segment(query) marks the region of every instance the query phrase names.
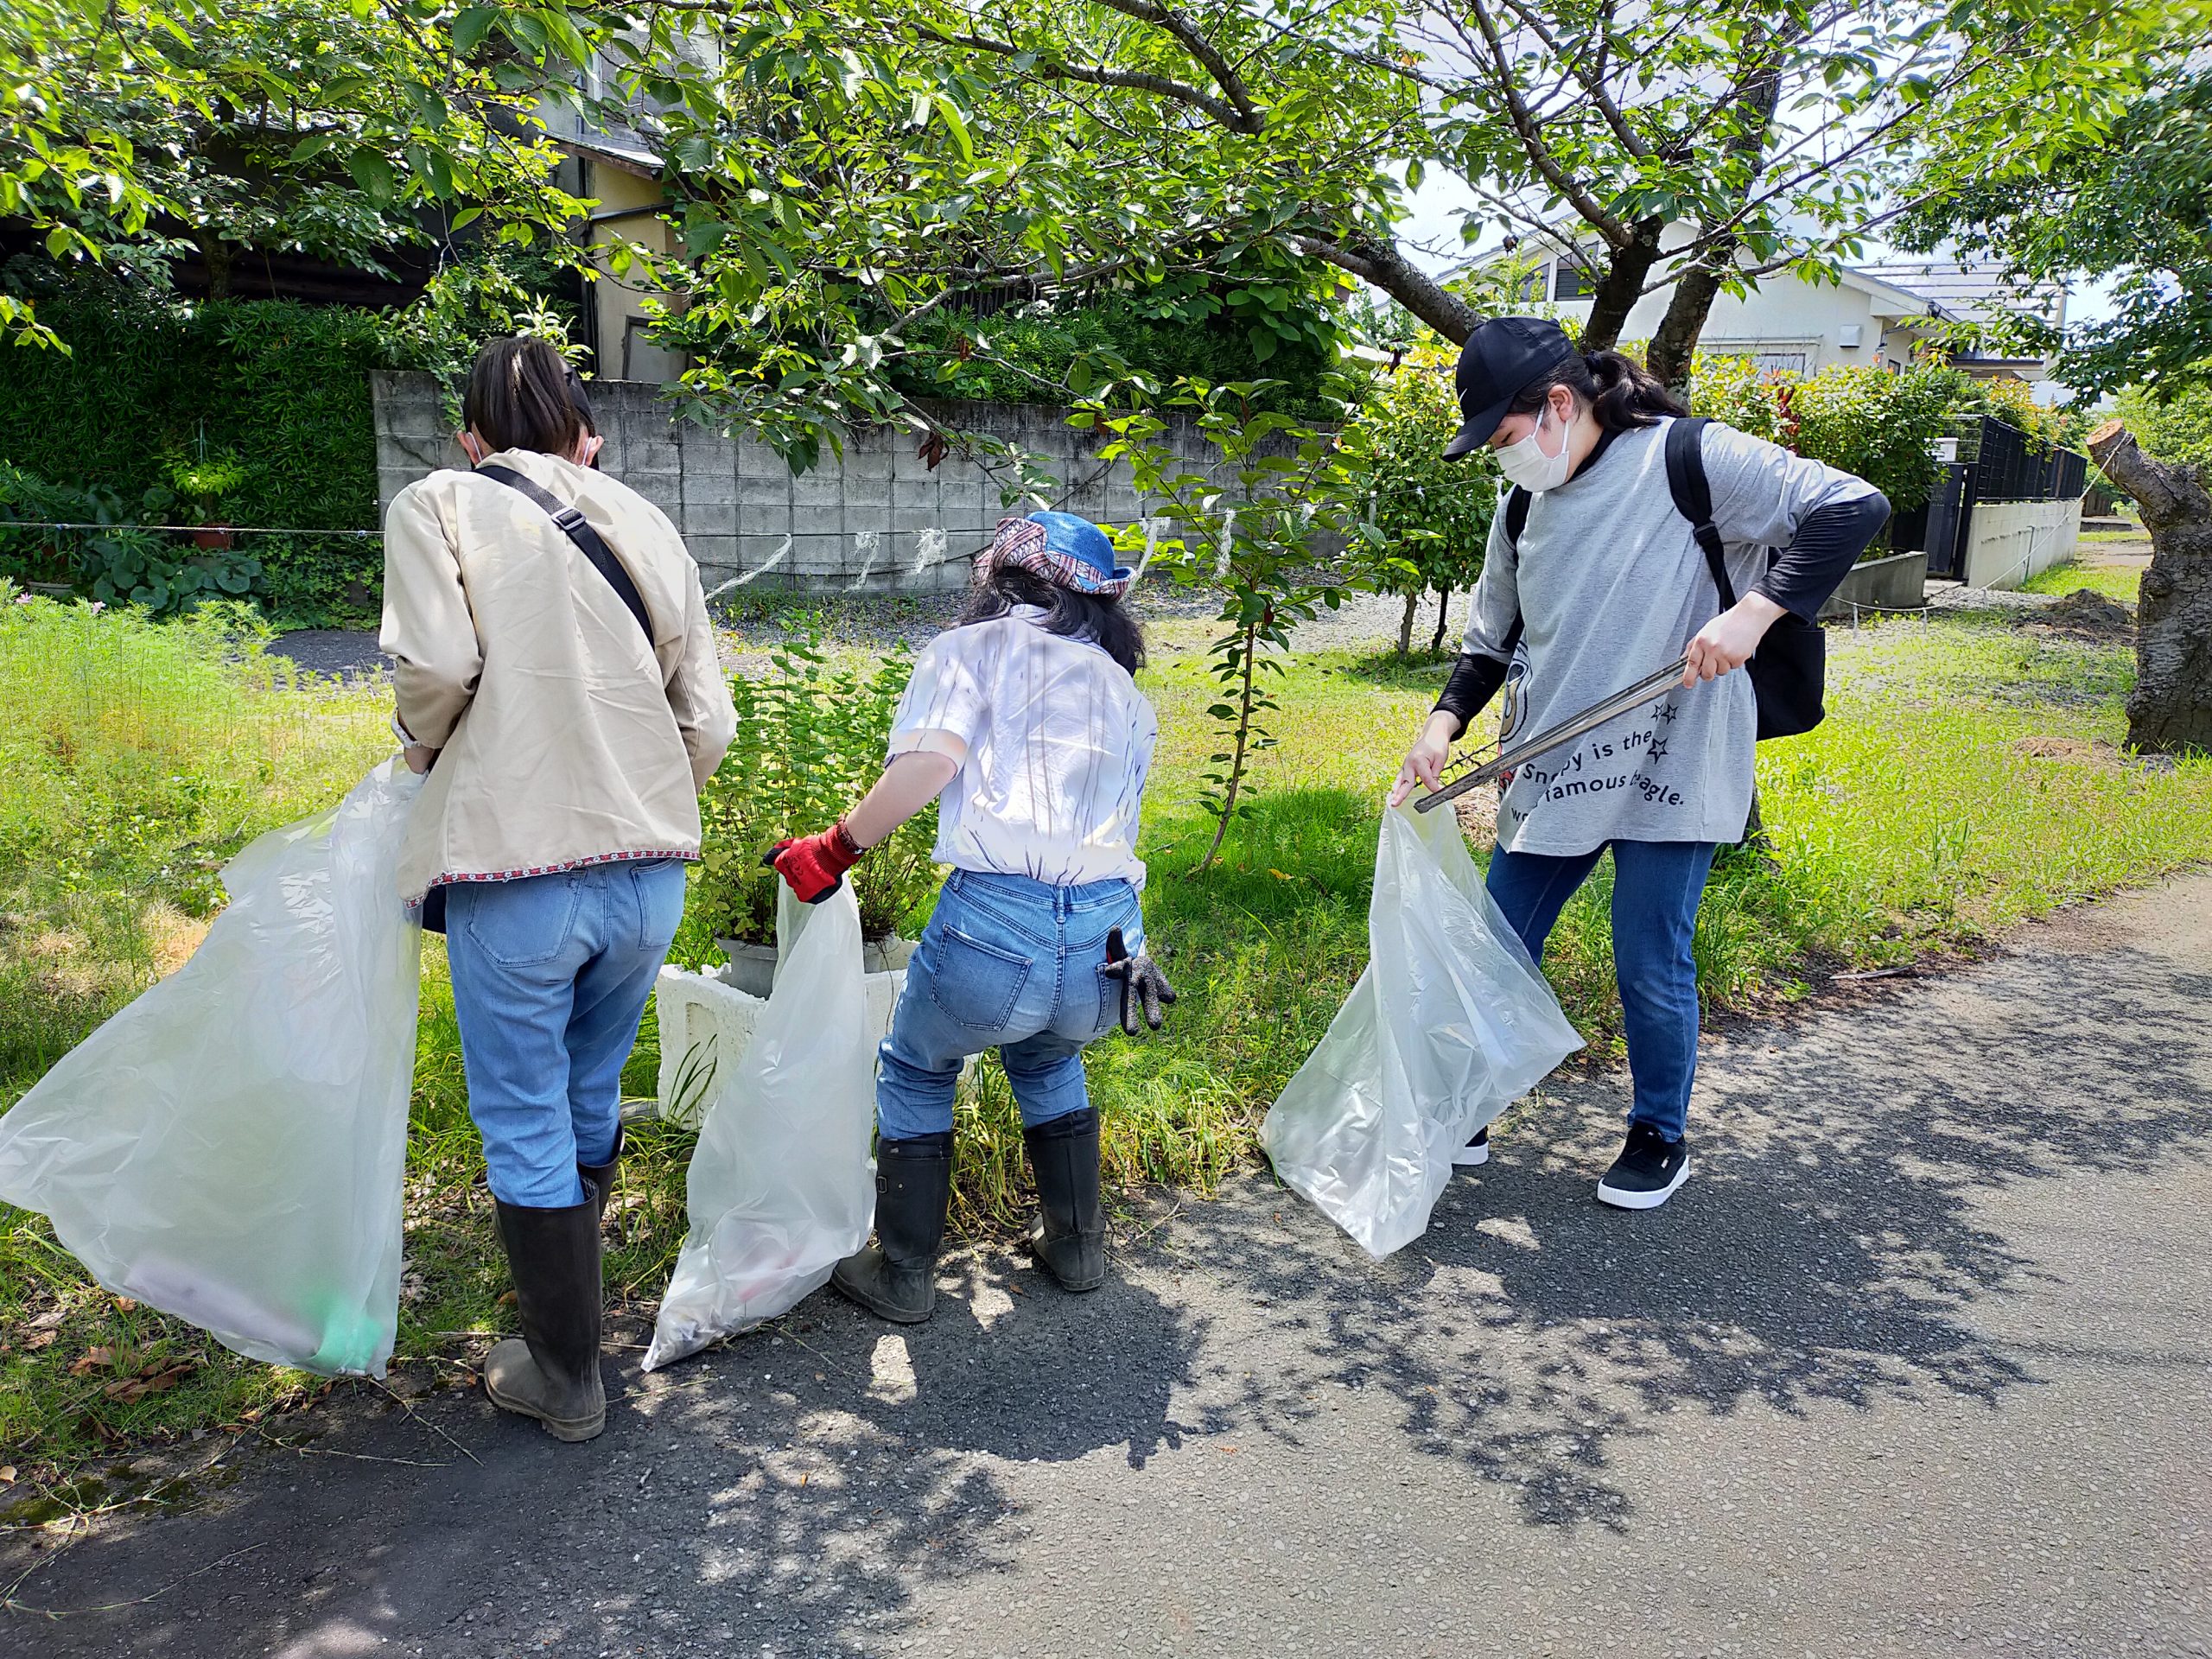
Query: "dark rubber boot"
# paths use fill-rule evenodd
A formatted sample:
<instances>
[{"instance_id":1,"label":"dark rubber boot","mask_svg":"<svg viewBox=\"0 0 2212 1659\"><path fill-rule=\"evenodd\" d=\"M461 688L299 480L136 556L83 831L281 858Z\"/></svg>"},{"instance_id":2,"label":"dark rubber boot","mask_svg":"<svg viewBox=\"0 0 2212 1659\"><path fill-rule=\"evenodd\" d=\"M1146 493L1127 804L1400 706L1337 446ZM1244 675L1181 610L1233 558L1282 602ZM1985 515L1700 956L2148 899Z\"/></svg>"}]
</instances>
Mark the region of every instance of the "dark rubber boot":
<instances>
[{"instance_id":1,"label":"dark rubber boot","mask_svg":"<svg viewBox=\"0 0 2212 1659\"><path fill-rule=\"evenodd\" d=\"M832 1272L832 1284L842 1294L884 1319L912 1325L928 1319L934 1307L934 1268L949 1210L952 1166L952 1135L949 1133L878 1142L874 1227L877 1243L842 1261Z\"/></svg>"},{"instance_id":2,"label":"dark rubber boot","mask_svg":"<svg viewBox=\"0 0 2212 1659\"><path fill-rule=\"evenodd\" d=\"M1066 1291L1079 1293L1094 1290L1104 1283L1106 1230L1100 1195L1100 1154L1098 1122L1095 1109L1086 1108L1025 1130L1025 1138L1039 1200L1039 1217L1030 1230L1027 1242L1039 1262Z\"/></svg>"},{"instance_id":3,"label":"dark rubber boot","mask_svg":"<svg viewBox=\"0 0 2212 1659\"><path fill-rule=\"evenodd\" d=\"M486 1359L484 1374L488 1397L505 1409L537 1419L559 1440L589 1440L604 1429L605 1395L600 1369L602 1298L598 1192L588 1186L582 1203L556 1209L527 1208L496 1200L499 1236L509 1259L523 1336L496 1344Z\"/></svg>"},{"instance_id":4,"label":"dark rubber boot","mask_svg":"<svg viewBox=\"0 0 2212 1659\"><path fill-rule=\"evenodd\" d=\"M596 1213L602 1223L624 1145L625 1133L623 1127L618 1122L616 1136L607 1162L597 1166L577 1165L577 1172L588 1194L595 1194Z\"/></svg>"}]
</instances>

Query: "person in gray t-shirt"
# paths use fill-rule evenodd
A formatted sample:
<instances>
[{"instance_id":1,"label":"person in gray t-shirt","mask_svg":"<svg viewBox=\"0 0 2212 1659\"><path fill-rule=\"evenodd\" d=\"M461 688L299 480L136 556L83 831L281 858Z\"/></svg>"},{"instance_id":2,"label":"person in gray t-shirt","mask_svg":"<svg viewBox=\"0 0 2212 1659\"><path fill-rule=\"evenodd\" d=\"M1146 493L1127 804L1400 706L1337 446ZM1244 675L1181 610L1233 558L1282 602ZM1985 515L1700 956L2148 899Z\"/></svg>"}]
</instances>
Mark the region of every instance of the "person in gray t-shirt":
<instances>
[{"instance_id":1,"label":"person in gray t-shirt","mask_svg":"<svg viewBox=\"0 0 2212 1659\"><path fill-rule=\"evenodd\" d=\"M1561 907L1609 848L1614 855L1613 938L1634 1092L1625 1147L1598 1186L1600 1199L1623 1208L1656 1208L1688 1178L1686 1116L1695 1064L1699 1005L1691 945L1697 912L1716 846L1742 838L1751 803L1758 710L1745 665L1772 624L1789 612L1810 620L1889 516L1888 502L1864 480L1720 425L1705 427L1699 446L1737 602L1725 611L1705 557L1670 492L1664 460L1666 427L1688 411L1655 379L1619 353L1579 353L1554 322L1504 317L1480 324L1464 346L1457 381L1464 424L1446 456L1488 445L1509 480L1532 495L1517 538L1502 510L1494 521L1462 657L1399 774L1394 806L1421 784L1435 789L1450 747L1520 660L1526 666L1516 729L1538 732L1686 655L1689 664L1678 688L1518 769L1503 796L1487 887L1533 956L1538 956ZM1486 1131L1460 1157L1471 1164L1487 1158Z\"/></svg>"}]
</instances>

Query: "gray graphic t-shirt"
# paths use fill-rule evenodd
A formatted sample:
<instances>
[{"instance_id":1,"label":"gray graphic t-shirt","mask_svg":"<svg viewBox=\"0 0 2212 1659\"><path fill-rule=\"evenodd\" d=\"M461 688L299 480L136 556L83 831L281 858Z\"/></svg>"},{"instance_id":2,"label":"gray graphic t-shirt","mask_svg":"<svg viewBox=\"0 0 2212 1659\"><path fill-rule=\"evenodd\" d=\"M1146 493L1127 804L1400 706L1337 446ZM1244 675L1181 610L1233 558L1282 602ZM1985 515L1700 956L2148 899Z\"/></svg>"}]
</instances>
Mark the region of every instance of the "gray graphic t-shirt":
<instances>
[{"instance_id":1,"label":"gray graphic t-shirt","mask_svg":"<svg viewBox=\"0 0 2212 1659\"><path fill-rule=\"evenodd\" d=\"M1675 509L1665 476L1664 422L1623 434L1564 486L1535 495L1516 552L1498 512L1475 594L1465 650L1502 659L1516 612L1523 618L1528 675L1517 735L1531 735L1672 662L1719 609L1719 594L1688 522ZM1565 855L1588 852L1613 839L1732 842L1740 838L1749 813L1757 720L1750 676L1742 670L1662 697L1522 767L1507 787L1497 819L1498 846L1511 851ZM1874 493L1862 480L1716 423L1703 429L1701 451L1732 581L1740 596L1764 573L1768 548L1788 546L1814 510Z\"/></svg>"}]
</instances>

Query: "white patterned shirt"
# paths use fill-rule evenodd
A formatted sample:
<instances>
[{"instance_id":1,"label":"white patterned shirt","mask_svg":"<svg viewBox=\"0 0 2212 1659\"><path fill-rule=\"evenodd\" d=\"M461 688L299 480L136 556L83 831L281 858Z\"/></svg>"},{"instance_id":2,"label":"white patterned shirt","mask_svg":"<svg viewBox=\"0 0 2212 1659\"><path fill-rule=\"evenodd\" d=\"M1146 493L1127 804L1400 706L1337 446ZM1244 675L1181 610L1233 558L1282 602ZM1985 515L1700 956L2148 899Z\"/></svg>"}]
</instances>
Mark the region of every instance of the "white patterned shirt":
<instances>
[{"instance_id":1,"label":"white patterned shirt","mask_svg":"<svg viewBox=\"0 0 2212 1659\"><path fill-rule=\"evenodd\" d=\"M1002 617L946 630L921 652L892 726L888 753L936 753L954 760L960 768L941 798L936 859L962 869L1027 876L1051 885L1076 885L1121 878L1142 887L1146 869L1135 853L1142 794L1157 737L1156 715L1128 673L1096 645L1047 632L1038 607L1019 607Z\"/></svg>"}]
</instances>

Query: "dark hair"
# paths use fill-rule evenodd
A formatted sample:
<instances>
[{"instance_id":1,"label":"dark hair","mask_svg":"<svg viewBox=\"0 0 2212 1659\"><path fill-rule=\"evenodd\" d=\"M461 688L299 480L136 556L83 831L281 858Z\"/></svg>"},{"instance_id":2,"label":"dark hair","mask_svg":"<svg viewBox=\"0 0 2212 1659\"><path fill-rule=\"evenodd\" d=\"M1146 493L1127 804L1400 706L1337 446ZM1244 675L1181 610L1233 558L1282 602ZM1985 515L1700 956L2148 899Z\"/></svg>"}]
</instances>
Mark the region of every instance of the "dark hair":
<instances>
[{"instance_id":1,"label":"dark hair","mask_svg":"<svg viewBox=\"0 0 2212 1659\"><path fill-rule=\"evenodd\" d=\"M539 337L516 337L493 340L482 348L472 366L463 400L464 423L476 431L493 451L525 448L564 457L572 454L580 438L594 431L588 416L569 388L574 373L554 345Z\"/></svg>"},{"instance_id":2,"label":"dark hair","mask_svg":"<svg viewBox=\"0 0 2212 1659\"><path fill-rule=\"evenodd\" d=\"M1056 585L1027 569L1001 565L973 590L955 626L988 620L1005 614L1016 606L1034 606L1046 611L1043 626L1054 635L1085 640L1097 645L1132 676L1146 661L1141 627L1116 599L1081 593Z\"/></svg>"},{"instance_id":3,"label":"dark hair","mask_svg":"<svg viewBox=\"0 0 2212 1659\"><path fill-rule=\"evenodd\" d=\"M1598 425L1605 431L1616 432L1652 425L1662 416L1683 416L1690 412L1665 385L1626 355L1615 351L1599 351L1570 357L1557 369L1522 390L1509 404L1509 414L1530 414L1544 403L1553 387L1565 385L1580 400L1589 404Z\"/></svg>"}]
</instances>

